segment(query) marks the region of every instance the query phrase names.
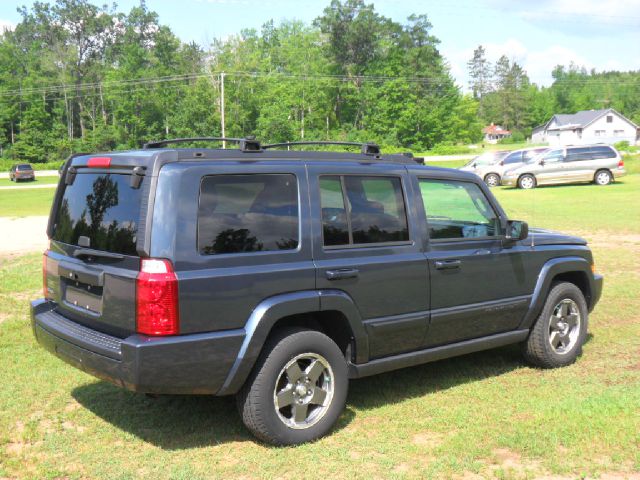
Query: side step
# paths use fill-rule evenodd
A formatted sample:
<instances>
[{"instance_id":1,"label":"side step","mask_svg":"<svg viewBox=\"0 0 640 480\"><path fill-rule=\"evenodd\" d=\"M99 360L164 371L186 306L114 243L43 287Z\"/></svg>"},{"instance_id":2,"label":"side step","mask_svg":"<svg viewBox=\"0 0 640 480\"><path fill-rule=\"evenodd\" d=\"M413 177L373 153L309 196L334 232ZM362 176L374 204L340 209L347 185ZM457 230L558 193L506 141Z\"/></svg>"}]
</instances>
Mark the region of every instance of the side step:
<instances>
[{"instance_id":1,"label":"side step","mask_svg":"<svg viewBox=\"0 0 640 480\"><path fill-rule=\"evenodd\" d=\"M372 360L364 364L348 364L350 378L360 378L399 369L418 365L456 356L494 348L520 342L526 339L529 333L529 329L523 329L464 341L448 345L441 346Z\"/></svg>"}]
</instances>

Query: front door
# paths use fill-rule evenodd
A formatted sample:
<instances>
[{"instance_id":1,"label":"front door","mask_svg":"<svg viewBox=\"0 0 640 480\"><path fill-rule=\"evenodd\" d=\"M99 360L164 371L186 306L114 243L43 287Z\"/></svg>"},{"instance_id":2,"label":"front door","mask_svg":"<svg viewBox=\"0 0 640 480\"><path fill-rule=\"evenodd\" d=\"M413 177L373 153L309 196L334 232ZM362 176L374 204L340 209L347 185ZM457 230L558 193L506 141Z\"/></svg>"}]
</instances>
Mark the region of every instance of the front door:
<instances>
[{"instance_id":1,"label":"front door","mask_svg":"<svg viewBox=\"0 0 640 480\"><path fill-rule=\"evenodd\" d=\"M535 166L535 174L538 184L548 184L563 183L567 174L566 170L564 168L564 149L555 149L549 151L540 158L539 164Z\"/></svg>"},{"instance_id":2,"label":"front door","mask_svg":"<svg viewBox=\"0 0 640 480\"><path fill-rule=\"evenodd\" d=\"M417 349L422 345L428 322L429 295L428 270L425 264L418 233L408 227L416 223L408 221L415 210L407 207L407 175L403 166L324 166L308 165L312 209L318 213L313 215L314 259L316 266L316 284L318 289L335 289L345 292L357 306L369 337L369 357L373 358L386 356Z\"/></svg>"},{"instance_id":3,"label":"front door","mask_svg":"<svg viewBox=\"0 0 640 480\"><path fill-rule=\"evenodd\" d=\"M431 300L431 320L424 346L431 347L508 331L516 329L527 310L530 298L530 288L535 279L525 270L523 253L519 247L504 248L502 235L503 213L491 202L482 187L473 182L440 178L418 178L426 219L430 245L425 253L430 272Z\"/></svg>"}]
</instances>

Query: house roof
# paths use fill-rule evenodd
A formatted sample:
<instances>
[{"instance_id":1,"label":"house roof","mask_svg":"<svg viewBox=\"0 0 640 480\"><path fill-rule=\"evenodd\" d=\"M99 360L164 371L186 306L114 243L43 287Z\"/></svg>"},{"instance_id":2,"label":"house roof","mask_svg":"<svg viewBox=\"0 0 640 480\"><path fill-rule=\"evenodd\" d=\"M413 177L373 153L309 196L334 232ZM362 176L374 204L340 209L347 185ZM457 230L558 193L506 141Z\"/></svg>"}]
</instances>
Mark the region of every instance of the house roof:
<instances>
[{"instance_id":1,"label":"house roof","mask_svg":"<svg viewBox=\"0 0 640 480\"><path fill-rule=\"evenodd\" d=\"M509 135L512 133L508 130L504 130L501 126L492 124L488 126L487 126L482 130L484 134L501 135Z\"/></svg>"},{"instance_id":2,"label":"house roof","mask_svg":"<svg viewBox=\"0 0 640 480\"><path fill-rule=\"evenodd\" d=\"M555 118L556 124L551 130L563 130L577 128L584 128L606 114L611 113L615 114L636 128L639 128L635 124L615 110L610 108L609 109L589 110L579 111L573 114L557 114L552 117L546 125L548 127L553 121Z\"/></svg>"}]
</instances>

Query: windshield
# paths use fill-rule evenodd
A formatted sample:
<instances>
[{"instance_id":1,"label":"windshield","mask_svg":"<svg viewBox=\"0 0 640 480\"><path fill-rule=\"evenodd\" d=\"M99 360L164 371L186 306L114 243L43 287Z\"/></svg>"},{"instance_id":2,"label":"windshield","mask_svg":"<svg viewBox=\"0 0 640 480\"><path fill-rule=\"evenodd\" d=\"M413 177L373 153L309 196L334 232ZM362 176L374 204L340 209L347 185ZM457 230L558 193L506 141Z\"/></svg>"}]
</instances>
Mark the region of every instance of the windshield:
<instances>
[{"instance_id":1,"label":"windshield","mask_svg":"<svg viewBox=\"0 0 640 480\"><path fill-rule=\"evenodd\" d=\"M135 189L130 186L130 175L83 173L77 175L73 184L66 187L58 210L52 239L65 243L105 251L136 256L136 239L140 210L140 189ZM86 237L80 244L79 237Z\"/></svg>"},{"instance_id":2,"label":"windshield","mask_svg":"<svg viewBox=\"0 0 640 480\"><path fill-rule=\"evenodd\" d=\"M491 165L499 161L506 156L509 152L496 151L498 152L486 152L474 158L465 165L466 166L472 165L474 164L478 166L485 165Z\"/></svg>"}]
</instances>

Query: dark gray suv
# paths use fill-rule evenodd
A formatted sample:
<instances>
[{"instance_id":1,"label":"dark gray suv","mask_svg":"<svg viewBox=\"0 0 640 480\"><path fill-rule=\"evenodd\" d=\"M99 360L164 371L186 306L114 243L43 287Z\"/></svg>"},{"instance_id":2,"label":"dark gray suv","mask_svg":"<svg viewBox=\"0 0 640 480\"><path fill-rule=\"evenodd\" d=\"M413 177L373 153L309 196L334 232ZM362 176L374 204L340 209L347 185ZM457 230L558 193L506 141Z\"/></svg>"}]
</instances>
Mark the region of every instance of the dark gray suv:
<instances>
[{"instance_id":1,"label":"dark gray suv","mask_svg":"<svg viewBox=\"0 0 640 480\"><path fill-rule=\"evenodd\" d=\"M280 150L284 145L260 145L255 139L241 140L238 149L172 148L174 141L155 142L141 150L72 157L66 162L54 200L48 227L50 247L44 254L44 297L31 303L33 330L39 344L70 364L124 388L144 393L235 395L244 424L260 439L275 444L295 444L316 439L329 431L345 407L348 380L518 342L531 363L546 368L568 365L576 359L586 338L588 317L601 295L602 276L595 274L591 252L581 238L528 228L526 222L510 221L483 181L474 174L420 165L404 155L381 155L376 145L363 144L361 153Z\"/></svg>"}]
</instances>

